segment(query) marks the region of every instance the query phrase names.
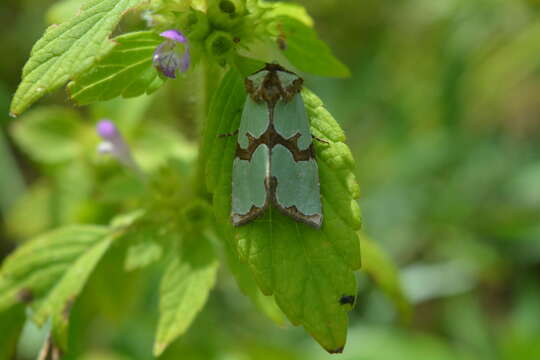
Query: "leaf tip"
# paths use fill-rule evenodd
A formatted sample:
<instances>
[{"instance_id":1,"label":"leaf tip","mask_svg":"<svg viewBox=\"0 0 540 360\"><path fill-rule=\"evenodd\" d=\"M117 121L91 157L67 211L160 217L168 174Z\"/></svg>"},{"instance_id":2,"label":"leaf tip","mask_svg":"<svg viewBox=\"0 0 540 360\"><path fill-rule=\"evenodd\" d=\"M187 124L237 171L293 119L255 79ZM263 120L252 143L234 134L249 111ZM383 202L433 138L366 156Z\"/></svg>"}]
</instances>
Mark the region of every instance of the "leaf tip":
<instances>
[{"instance_id":1,"label":"leaf tip","mask_svg":"<svg viewBox=\"0 0 540 360\"><path fill-rule=\"evenodd\" d=\"M162 354L166 347L166 344L158 342L156 342L154 346L153 353L156 358L160 356Z\"/></svg>"},{"instance_id":2,"label":"leaf tip","mask_svg":"<svg viewBox=\"0 0 540 360\"><path fill-rule=\"evenodd\" d=\"M333 354L341 354L343 352L344 348L344 346L342 346L336 349L332 350L327 349L328 353Z\"/></svg>"}]
</instances>

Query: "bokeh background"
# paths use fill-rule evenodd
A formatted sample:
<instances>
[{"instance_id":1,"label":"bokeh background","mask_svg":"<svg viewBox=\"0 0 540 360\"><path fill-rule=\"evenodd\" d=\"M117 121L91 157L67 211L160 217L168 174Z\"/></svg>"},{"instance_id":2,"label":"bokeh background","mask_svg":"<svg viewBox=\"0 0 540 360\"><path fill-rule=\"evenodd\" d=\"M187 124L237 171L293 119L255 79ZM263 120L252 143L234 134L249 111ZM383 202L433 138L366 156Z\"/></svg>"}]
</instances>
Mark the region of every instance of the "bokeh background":
<instances>
[{"instance_id":1,"label":"bokeh background","mask_svg":"<svg viewBox=\"0 0 540 360\"><path fill-rule=\"evenodd\" d=\"M465 359L540 360L540 2L535 0L299 0L314 18L320 35L352 70L351 79L307 78L307 84L318 94L345 129L358 166L357 175L363 191L361 202L365 233L377 242L397 265L403 289L415 312L409 322L403 321L391 300L360 272L357 306L352 313L348 344L341 359L411 360ZM62 91L48 97L19 120L7 117L9 103L32 45L55 14L46 11L54 1L6 0L0 1L0 126L0 261L19 243L46 229L73 222L99 222L109 218L118 199L130 199L122 177L101 184L100 180L119 170L96 159L92 124L103 116L114 118L122 127L132 129L129 136L147 167L158 166L160 153L174 151L188 159L194 155L196 129L188 109L197 101L183 89L163 89L155 96L128 101L118 100L86 108L73 108ZM157 322L158 271L125 273L117 268L117 255L113 250L98 268L73 311L73 331L78 334L75 347L80 359L150 359L153 335ZM224 267L209 302L190 329L163 357L173 359L325 359L330 357L300 329L285 325L281 329L257 311L239 290ZM27 323L19 347L19 359L34 359L46 333ZM155 118L161 128L144 128ZM36 151L36 141L44 146Z\"/></svg>"}]
</instances>

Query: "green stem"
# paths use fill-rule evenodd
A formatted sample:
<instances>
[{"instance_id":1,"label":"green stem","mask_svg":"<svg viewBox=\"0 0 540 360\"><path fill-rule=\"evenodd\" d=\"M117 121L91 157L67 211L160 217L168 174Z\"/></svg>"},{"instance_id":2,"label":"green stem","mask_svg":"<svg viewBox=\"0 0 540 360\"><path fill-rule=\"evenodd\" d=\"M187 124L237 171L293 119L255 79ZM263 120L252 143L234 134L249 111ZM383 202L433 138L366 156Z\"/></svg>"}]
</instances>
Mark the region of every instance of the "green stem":
<instances>
[{"instance_id":1,"label":"green stem","mask_svg":"<svg viewBox=\"0 0 540 360\"><path fill-rule=\"evenodd\" d=\"M196 111L197 113L197 121L199 128L199 157L197 163L195 182L194 187L197 195L205 199L210 200L210 195L207 190L205 173L207 154L203 151L204 147L206 127L210 104L214 93L222 76L222 72L220 68L207 60L203 60L200 67L199 81L200 87L198 94L199 98Z\"/></svg>"}]
</instances>

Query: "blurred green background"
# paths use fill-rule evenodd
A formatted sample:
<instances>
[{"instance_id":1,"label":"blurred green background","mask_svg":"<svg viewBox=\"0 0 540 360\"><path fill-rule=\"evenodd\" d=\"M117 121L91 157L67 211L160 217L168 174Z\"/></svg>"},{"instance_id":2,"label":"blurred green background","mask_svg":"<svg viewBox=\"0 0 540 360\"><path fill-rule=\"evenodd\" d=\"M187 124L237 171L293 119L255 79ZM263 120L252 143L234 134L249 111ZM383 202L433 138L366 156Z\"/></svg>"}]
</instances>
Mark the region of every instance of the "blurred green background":
<instances>
[{"instance_id":1,"label":"blurred green background","mask_svg":"<svg viewBox=\"0 0 540 360\"><path fill-rule=\"evenodd\" d=\"M316 29L354 74L347 80L308 77L306 82L323 100L344 128L357 162L365 233L379 243L397 264L402 285L415 311L410 323L403 323L390 300L360 272L357 307L351 314L350 335L342 359L413 360L463 359L540 360L540 95L540 2L535 0L299 0L315 19ZM8 105L33 42L40 37L47 23L47 10L54 1L1 0L0 9L2 56L0 60L0 216L0 260L19 243L46 229L73 222L103 222L115 213L115 200L129 201L130 191L137 191L114 164L97 159L92 125L103 115L114 119L125 129L145 168L157 168L161 153L176 152L187 161L193 158L196 132L188 109L197 101L178 88L161 89L156 96L130 100L118 100L86 108L73 108L62 91L46 98L20 119L8 119ZM157 320L157 271L124 273L116 267L114 250L104 260L75 307L72 331L77 334L76 346L82 359L149 359ZM164 354L165 359L321 359L330 357L299 328L274 326L243 296L223 265L217 287L188 333ZM27 324L19 345L19 359L35 358L45 333ZM28 150L28 142L44 142L41 151Z\"/></svg>"}]
</instances>

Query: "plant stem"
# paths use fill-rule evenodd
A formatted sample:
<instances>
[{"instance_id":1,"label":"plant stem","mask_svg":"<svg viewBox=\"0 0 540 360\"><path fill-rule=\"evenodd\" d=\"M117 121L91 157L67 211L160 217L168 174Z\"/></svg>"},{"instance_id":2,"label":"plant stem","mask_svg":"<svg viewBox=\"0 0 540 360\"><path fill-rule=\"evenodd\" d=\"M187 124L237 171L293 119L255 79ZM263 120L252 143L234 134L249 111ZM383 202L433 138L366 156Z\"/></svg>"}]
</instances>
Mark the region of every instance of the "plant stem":
<instances>
[{"instance_id":1,"label":"plant stem","mask_svg":"<svg viewBox=\"0 0 540 360\"><path fill-rule=\"evenodd\" d=\"M206 186L206 177L205 177L207 154L203 152L204 146L207 119L212 98L222 76L222 70L216 65L205 59L202 62L200 68L199 81L200 87L198 93L199 99L196 110L197 116L197 121L199 128L199 150L194 187L197 195L205 199L210 200L211 195L208 192Z\"/></svg>"}]
</instances>

